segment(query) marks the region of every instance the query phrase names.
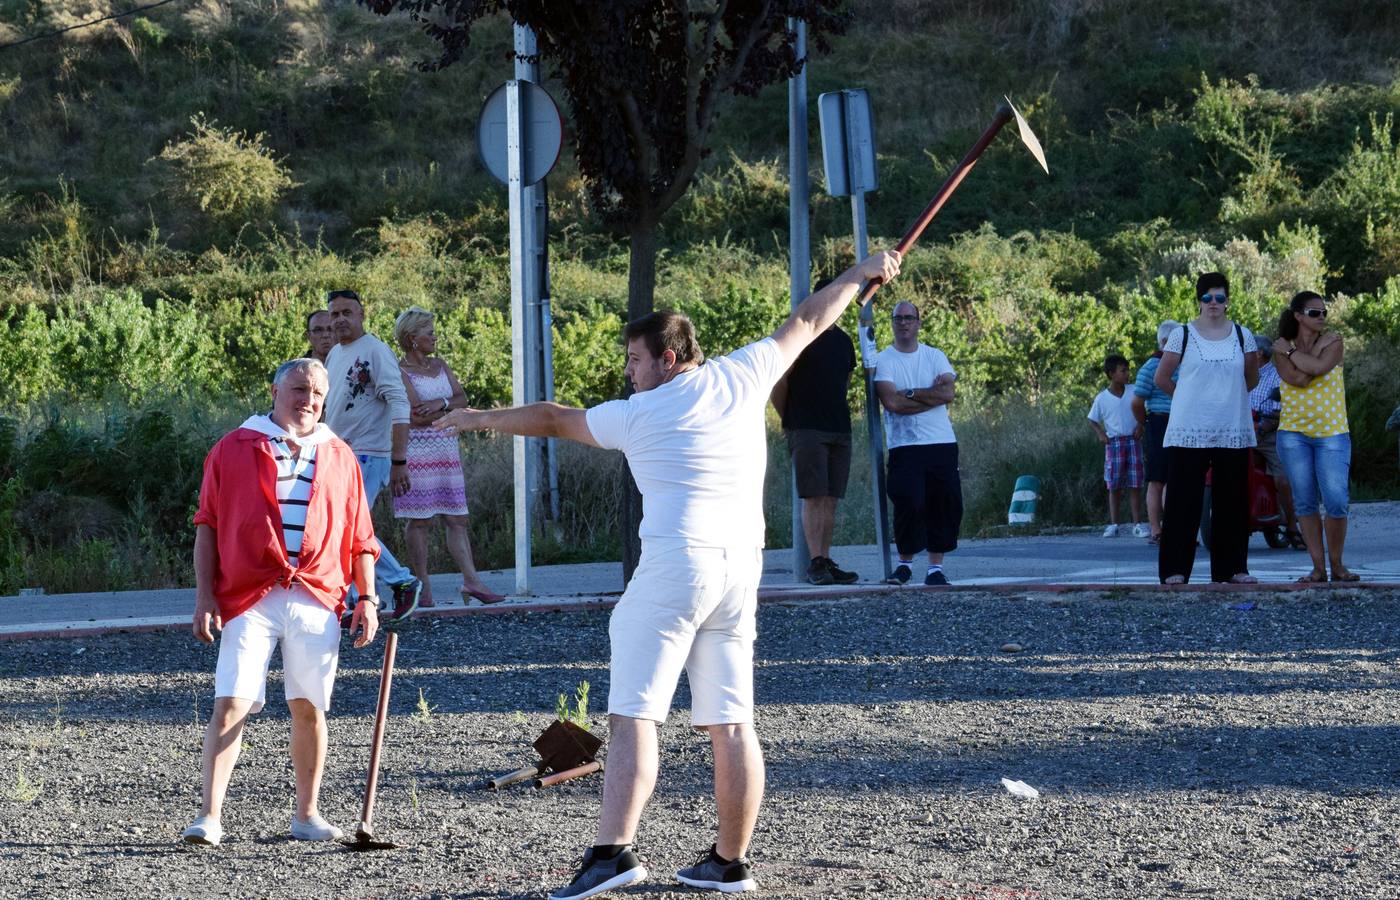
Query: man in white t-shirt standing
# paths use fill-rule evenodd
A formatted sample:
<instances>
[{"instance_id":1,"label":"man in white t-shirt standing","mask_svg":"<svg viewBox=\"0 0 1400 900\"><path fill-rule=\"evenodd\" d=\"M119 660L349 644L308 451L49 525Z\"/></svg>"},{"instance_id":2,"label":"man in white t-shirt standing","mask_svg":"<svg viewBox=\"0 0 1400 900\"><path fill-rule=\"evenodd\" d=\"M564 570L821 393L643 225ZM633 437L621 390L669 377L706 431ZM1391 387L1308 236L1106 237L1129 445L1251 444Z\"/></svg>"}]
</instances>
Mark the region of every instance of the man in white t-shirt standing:
<instances>
[{"instance_id":1,"label":"man in white t-shirt standing","mask_svg":"<svg viewBox=\"0 0 1400 900\"><path fill-rule=\"evenodd\" d=\"M328 311L338 344L332 347L325 362L330 381L324 419L333 432L352 447L361 470L367 504L372 508L380 491L387 485L395 497L408 492L410 484L406 461L410 413L407 394L398 361L386 344L376 337L365 333L363 304L355 290L336 290L327 294ZM422 584L393 556L381 538L377 538L381 550L375 575L391 589L394 619L406 616L415 611Z\"/></svg>"},{"instance_id":2,"label":"man in white t-shirt standing","mask_svg":"<svg viewBox=\"0 0 1400 900\"><path fill-rule=\"evenodd\" d=\"M866 280L889 280L899 273L899 255L889 251L869 257L802 302L772 336L706 362L688 318L672 312L651 313L626 325L627 374L637 393L584 410L546 402L489 411L455 410L435 424L453 431L492 430L520 435L565 437L592 446L623 450L643 497L641 563L612 614L608 753L599 830L574 880L551 895L554 899L588 897L640 880L647 874L631 845L658 772L657 723L665 720L682 668L687 672L692 698L692 725L708 732L713 745L719 830L716 841L676 877L685 884L729 893L757 888L745 855L756 823L764 782L763 758L753 727L753 646L764 533L762 490L767 454L764 411L773 386L805 348L837 319Z\"/></svg>"},{"instance_id":3,"label":"man in white t-shirt standing","mask_svg":"<svg viewBox=\"0 0 1400 900\"><path fill-rule=\"evenodd\" d=\"M888 582L903 584L911 579L916 554L926 550L928 566L924 581L925 585L949 585L943 569L944 554L956 549L963 511L957 444L947 406L955 399L956 372L942 350L919 343L920 311L910 302L897 303L892 314L894 344L878 353L874 378L877 395L887 414L888 475L887 490L893 509L893 525L899 560Z\"/></svg>"}]
</instances>

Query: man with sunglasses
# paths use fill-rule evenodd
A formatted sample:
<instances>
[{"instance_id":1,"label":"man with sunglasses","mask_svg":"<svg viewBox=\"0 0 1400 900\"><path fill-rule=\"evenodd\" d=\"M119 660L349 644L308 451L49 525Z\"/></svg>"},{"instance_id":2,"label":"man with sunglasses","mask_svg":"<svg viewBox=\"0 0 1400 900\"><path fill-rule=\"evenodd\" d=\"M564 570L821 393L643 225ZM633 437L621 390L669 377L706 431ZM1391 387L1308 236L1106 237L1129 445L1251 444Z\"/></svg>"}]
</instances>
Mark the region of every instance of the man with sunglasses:
<instances>
[{"instance_id":1,"label":"man with sunglasses","mask_svg":"<svg viewBox=\"0 0 1400 900\"><path fill-rule=\"evenodd\" d=\"M380 490L387 486L394 496L401 496L411 488L406 461L410 414L407 393L397 358L384 342L364 330L365 310L358 294L352 290L333 290L327 296L328 312L337 342L328 355L326 363L330 381L325 406L325 421L335 434L351 446L361 470L367 502L371 510ZM409 569L396 560L381 538L377 538L381 550L375 575L391 588L394 619L410 615L416 608L422 586Z\"/></svg>"},{"instance_id":2,"label":"man with sunglasses","mask_svg":"<svg viewBox=\"0 0 1400 900\"><path fill-rule=\"evenodd\" d=\"M949 585L943 570L944 554L956 549L963 510L957 444L947 406L955 399L956 373L944 352L919 342L920 313L912 303L900 302L892 312L894 344L878 353L874 380L878 398L888 414L886 425L888 453L887 491L893 508L893 523L899 561L889 581L903 585L912 577L916 554L926 550L928 563L924 585Z\"/></svg>"}]
</instances>

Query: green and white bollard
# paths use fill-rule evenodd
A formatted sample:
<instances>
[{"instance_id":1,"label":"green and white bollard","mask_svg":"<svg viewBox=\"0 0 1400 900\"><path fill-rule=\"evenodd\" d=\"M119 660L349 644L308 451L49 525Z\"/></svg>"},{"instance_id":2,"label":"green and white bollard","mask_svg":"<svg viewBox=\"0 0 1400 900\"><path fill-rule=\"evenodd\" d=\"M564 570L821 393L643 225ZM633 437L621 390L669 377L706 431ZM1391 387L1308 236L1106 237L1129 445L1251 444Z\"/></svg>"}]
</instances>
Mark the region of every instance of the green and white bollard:
<instances>
[{"instance_id":1,"label":"green and white bollard","mask_svg":"<svg viewBox=\"0 0 1400 900\"><path fill-rule=\"evenodd\" d=\"M1034 522L1037 504L1040 494L1040 481L1038 477L1031 475L1021 475L1016 481L1008 514L1008 524L1028 524Z\"/></svg>"}]
</instances>

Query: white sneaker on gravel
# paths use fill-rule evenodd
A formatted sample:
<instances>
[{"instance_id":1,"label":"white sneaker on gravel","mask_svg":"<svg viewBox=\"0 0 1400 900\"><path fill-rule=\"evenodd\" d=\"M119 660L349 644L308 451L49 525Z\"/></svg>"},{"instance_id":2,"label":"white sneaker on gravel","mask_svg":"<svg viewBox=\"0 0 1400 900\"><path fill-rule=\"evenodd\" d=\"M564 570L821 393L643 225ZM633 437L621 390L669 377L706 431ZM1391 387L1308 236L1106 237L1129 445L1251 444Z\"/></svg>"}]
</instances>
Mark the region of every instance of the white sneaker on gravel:
<instances>
[{"instance_id":1,"label":"white sneaker on gravel","mask_svg":"<svg viewBox=\"0 0 1400 900\"><path fill-rule=\"evenodd\" d=\"M1105 528L1101 537L1108 538L1115 538L1119 536L1120 528L1117 524L1108 524Z\"/></svg>"},{"instance_id":2,"label":"white sneaker on gravel","mask_svg":"<svg viewBox=\"0 0 1400 900\"><path fill-rule=\"evenodd\" d=\"M319 815L314 815L303 822L294 816L291 826L291 835L293 839L309 841L325 841L338 840L343 837L343 831L325 820Z\"/></svg>"},{"instance_id":3,"label":"white sneaker on gravel","mask_svg":"<svg viewBox=\"0 0 1400 900\"><path fill-rule=\"evenodd\" d=\"M1150 528L1145 523L1138 523L1133 526L1133 536L1137 538L1147 538L1151 536Z\"/></svg>"},{"instance_id":4,"label":"white sneaker on gravel","mask_svg":"<svg viewBox=\"0 0 1400 900\"><path fill-rule=\"evenodd\" d=\"M222 828L219 820L209 816L201 816L183 831L181 837L183 841L188 844L216 847L220 844L222 837Z\"/></svg>"}]
</instances>

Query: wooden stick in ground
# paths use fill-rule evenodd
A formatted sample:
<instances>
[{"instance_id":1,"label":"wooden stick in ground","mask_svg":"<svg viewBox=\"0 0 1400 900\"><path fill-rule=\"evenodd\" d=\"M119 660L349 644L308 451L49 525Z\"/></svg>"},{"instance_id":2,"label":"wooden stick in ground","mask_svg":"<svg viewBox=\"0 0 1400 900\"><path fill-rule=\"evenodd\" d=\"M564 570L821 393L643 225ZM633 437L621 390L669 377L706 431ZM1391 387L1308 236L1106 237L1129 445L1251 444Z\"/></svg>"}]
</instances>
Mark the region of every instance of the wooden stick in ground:
<instances>
[{"instance_id":1,"label":"wooden stick in ground","mask_svg":"<svg viewBox=\"0 0 1400 900\"><path fill-rule=\"evenodd\" d=\"M545 788L603 770L603 762L595 760L576 767L559 772L536 780L533 785L537 788Z\"/></svg>"},{"instance_id":2,"label":"wooden stick in ground","mask_svg":"<svg viewBox=\"0 0 1400 900\"><path fill-rule=\"evenodd\" d=\"M379 761L386 721L397 642L397 633L393 630L387 630L384 655L375 721L372 736L370 758L359 832L365 835L372 835L372 815L377 786L379 767Z\"/></svg>"}]
</instances>

